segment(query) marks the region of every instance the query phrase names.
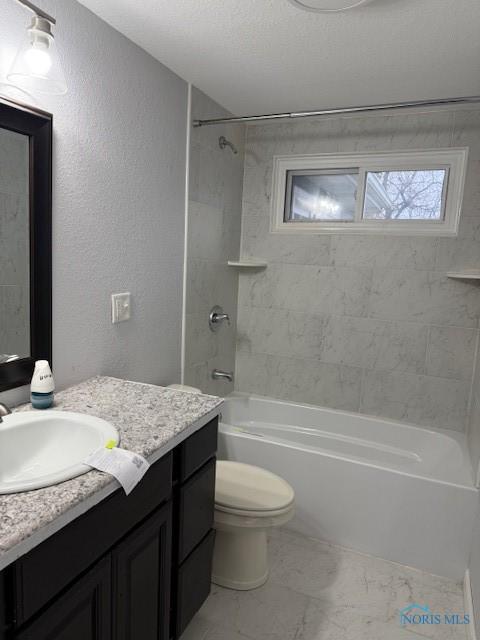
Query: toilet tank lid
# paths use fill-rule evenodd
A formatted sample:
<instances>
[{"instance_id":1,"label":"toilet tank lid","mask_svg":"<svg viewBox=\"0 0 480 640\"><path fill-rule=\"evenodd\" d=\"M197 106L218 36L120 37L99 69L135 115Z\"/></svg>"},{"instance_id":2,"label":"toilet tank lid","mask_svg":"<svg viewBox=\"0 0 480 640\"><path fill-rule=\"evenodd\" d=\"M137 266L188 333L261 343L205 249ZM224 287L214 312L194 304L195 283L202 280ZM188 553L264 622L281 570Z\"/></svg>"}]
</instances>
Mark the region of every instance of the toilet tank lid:
<instances>
[{"instance_id":1,"label":"toilet tank lid","mask_svg":"<svg viewBox=\"0 0 480 640\"><path fill-rule=\"evenodd\" d=\"M167 386L167 389L169 389L187 392L191 393L200 394L202 393L200 389L191 386L179 384L171 384Z\"/></svg>"},{"instance_id":2,"label":"toilet tank lid","mask_svg":"<svg viewBox=\"0 0 480 640\"><path fill-rule=\"evenodd\" d=\"M294 490L287 482L278 476L264 469L251 465L229 461L217 461L215 501L217 505L245 511L274 511L288 507L294 500Z\"/></svg>"}]
</instances>

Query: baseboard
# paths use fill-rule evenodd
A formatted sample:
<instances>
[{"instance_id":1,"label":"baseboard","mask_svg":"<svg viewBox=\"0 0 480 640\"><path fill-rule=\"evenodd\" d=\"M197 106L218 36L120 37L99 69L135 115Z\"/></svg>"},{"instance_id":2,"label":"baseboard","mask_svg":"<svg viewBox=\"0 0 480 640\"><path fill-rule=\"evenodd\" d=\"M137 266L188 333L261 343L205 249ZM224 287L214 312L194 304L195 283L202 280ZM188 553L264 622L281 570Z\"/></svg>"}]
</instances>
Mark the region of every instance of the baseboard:
<instances>
[{"instance_id":1,"label":"baseboard","mask_svg":"<svg viewBox=\"0 0 480 640\"><path fill-rule=\"evenodd\" d=\"M470 623L468 626L469 632L468 634L469 640L477 640L476 628L475 627L474 609L469 570L467 569L465 573L464 582L464 601L465 613L469 615Z\"/></svg>"}]
</instances>

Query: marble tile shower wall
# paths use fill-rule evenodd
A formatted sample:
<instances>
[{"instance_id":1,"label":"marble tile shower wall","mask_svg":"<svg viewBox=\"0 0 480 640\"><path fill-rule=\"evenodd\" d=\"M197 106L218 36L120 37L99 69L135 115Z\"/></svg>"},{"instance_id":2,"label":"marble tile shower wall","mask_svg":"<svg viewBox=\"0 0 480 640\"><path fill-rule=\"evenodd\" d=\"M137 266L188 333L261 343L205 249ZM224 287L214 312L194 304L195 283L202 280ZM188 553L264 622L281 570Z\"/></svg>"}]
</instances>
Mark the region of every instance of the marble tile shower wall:
<instances>
[{"instance_id":1,"label":"marble tile shower wall","mask_svg":"<svg viewBox=\"0 0 480 640\"><path fill-rule=\"evenodd\" d=\"M242 255L268 259L267 270L240 274L236 371L236 390L375 415L434 427L466 430L480 314L480 287L445 277L448 270L466 267L480 267L480 110L309 120L247 128L242 223ZM392 237L333 235L277 235L269 233L273 155L469 146L470 154L460 231L457 238Z\"/></svg>"},{"instance_id":2,"label":"marble tile shower wall","mask_svg":"<svg viewBox=\"0 0 480 640\"><path fill-rule=\"evenodd\" d=\"M233 390L233 384L211 380L211 371L215 368L230 371L235 370L235 344L238 290L238 272L227 265L227 260L239 257L244 159L244 127L234 126L216 126L192 129L191 137L190 158L187 267L185 358L185 383L200 388L206 393L225 395ZM226 111L197 89L192 90L192 118L222 117L228 115ZM211 333L208 324L208 318L211 308L218 303L231 317L231 326L222 326L218 333ZM222 134L237 147L239 153L235 156L229 148L219 149L219 138Z\"/></svg>"},{"instance_id":3,"label":"marble tile shower wall","mask_svg":"<svg viewBox=\"0 0 480 640\"><path fill-rule=\"evenodd\" d=\"M29 307L28 262L29 257L28 250L28 138L1 128L0 133L0 353L17 354L23 356L29 354L29 332L28 311Z\"/></svg>"}]
</instances>

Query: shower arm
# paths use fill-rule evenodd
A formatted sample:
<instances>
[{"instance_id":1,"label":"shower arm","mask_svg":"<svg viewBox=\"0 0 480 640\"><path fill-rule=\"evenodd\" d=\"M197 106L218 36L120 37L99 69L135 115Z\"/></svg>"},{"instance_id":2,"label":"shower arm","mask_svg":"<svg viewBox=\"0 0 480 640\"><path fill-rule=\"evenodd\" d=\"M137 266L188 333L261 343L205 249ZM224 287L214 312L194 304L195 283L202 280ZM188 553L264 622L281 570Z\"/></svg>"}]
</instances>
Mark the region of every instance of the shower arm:
<instances>
[{"instance_id":1,"label":"shower arm","mask_svg":"<svg viewBox=\"0 0 480 640\"><path fill-rule=\"evenodd\" d=\"M238 151L234 144L229 141L226 137L222 135L219 139L219 146L222 150L226 148L227 147L229 147L235 155L238 154Z\"/></svg>"}]
</instances>

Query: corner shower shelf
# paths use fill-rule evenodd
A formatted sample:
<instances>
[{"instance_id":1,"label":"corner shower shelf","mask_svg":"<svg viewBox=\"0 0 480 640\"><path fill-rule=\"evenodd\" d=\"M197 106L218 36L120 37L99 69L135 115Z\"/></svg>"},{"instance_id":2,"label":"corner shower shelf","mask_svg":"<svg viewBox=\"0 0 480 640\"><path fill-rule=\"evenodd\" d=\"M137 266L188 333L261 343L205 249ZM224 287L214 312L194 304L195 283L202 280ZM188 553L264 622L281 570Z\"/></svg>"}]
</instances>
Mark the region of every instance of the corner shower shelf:
<instances>
[{"instance_id":1,"label":"corner shower shelf","mask_svg":"<svg viewBox=\"0 0 480 640\"><path fill-rule=\"evenodd\" d=\"M463 271L453 272L447 273L447 277L454 279L480 281L480 269L467 269Z\"/></svg>"},{"instance_id":2,"label":"corner shower shelf","mask_svg":"<svg viewBox=\"0 0 480 640\"><path fill-rule=\"evenodd\" d=\"M268 263L262 260L251 258L244 258L246 259L241 259L237 261L229 261L226 263L230 266L238 268L245 268L260 269L268 267Z\"/></svg>"}]
</instances>

